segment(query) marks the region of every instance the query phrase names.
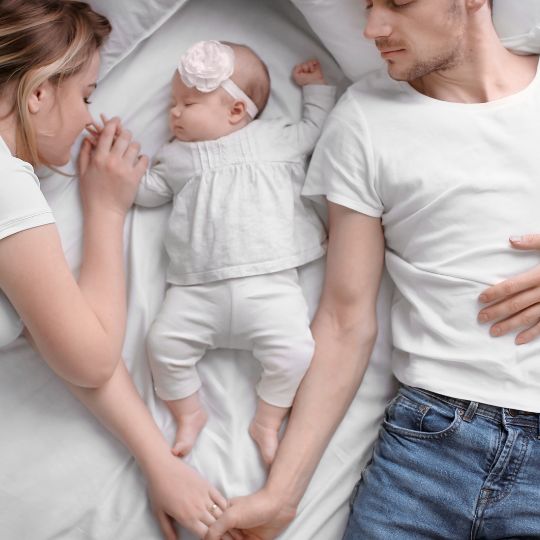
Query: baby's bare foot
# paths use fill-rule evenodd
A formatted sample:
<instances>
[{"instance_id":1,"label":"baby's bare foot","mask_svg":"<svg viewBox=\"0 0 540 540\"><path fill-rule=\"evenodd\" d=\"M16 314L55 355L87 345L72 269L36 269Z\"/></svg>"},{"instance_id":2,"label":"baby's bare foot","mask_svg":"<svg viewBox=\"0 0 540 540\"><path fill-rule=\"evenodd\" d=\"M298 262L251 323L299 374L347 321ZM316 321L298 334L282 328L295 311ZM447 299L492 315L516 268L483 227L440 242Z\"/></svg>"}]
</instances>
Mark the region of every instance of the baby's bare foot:
<instances>
[{"instance_id":1,"label":"baby's bare foot","mask_svg":"<svg viewBox=\"0 0 540 540\"><path fill-rule=\"evenodd\" d=\"M207 421L207 414L203 408L201 408L191 412L176 416L177 424L178 424L175 442L171 451L175 456L182 457L186 456L191 450L194 445L197 438Z\"/></svg>"},{"instance_id":2,"label":"baby's bare foot","mask_svg":"<svg viewBox=\"0 0 540 540\"><path fill-rule=\"evenodd\" d=\"M251 423L249 429L250 434L258 446L264 463L269 466L273 462L279 443L279 436L278 438L279 427L277 428L270 427L262 424L255 418Z\"/></svg>"}]
</instances>

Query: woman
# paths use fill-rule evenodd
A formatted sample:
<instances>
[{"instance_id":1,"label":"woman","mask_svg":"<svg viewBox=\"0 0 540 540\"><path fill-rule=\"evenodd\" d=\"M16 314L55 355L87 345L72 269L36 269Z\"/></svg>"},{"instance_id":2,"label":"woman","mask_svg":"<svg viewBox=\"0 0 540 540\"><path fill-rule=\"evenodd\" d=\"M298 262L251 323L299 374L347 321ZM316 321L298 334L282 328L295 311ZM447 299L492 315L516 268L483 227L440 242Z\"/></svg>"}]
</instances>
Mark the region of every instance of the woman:
<instances>
[{"instance_id":1,"label":"woman","mask_svg":"<svg viewBox=\"0 0 540 540\"><path fill-rule=\"evenodd\" d=\"M148 158L139 156L139 147L116 118L106 122L96 140L84 140L79 160L81 197L84 217L83 261L78 282L74 279L66 263L52 213L39 189L39 183L33 171L35 165L61 166L69 161L71 147L77 136L92 120L87 108L89 97L95 87L99 64L98 49L111 31L109 22L83 2L54 0L1 0L0 5L0 346L5 345L20 334L22 328L47 363L69 386L73 393L129 448L146 476L153 508L165 539L175 539L172 517L202 538L226 504L225 499L193 470L172 455L168 446L136 391L121 358L126 312L122 246L124 218L133 201L139 180L147 166Z\"/></svg>"}]
</instances>

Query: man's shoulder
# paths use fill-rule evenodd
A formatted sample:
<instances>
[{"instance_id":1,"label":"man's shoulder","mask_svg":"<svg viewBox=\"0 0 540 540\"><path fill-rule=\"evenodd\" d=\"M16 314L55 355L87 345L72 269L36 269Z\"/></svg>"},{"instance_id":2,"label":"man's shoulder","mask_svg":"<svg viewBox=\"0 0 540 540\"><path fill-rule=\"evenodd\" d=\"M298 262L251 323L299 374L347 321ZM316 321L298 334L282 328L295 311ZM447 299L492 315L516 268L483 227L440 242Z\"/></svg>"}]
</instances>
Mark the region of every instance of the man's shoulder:
<instances>
[{"instance_id":1,"label":"man's shoulder","mask_svg":"<svg viewBox=\"0 0 540 540\"><path fill-rule=\"evenodd\" d=\"M379 110L384 111L391 105L395 105L398 100L398 96L404 93L403 84L390 78L386 70L381 69L370 72L352 84L348 88L340 99L336 107L337 114L348 116L352 111L378 114Z\"/></svg>"}]
</instances>

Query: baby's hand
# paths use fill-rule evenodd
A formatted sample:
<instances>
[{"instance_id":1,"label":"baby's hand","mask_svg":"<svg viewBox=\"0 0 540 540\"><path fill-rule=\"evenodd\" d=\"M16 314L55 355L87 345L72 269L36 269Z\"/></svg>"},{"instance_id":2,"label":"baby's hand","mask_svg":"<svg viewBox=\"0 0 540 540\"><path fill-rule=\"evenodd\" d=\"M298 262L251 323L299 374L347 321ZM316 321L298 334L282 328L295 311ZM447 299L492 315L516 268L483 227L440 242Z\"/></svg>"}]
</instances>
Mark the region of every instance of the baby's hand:
<instances>
[{"instance_id":1,"label":"baby's hand","mask_svg":"<svg viewBox=\"0 0 540 540\"><path fill-rule=\"evenodd\" d=\"M303 86L311 84L327 84L322 71L319 61L315 60L309 60L309 61L296 65L293 71L293 79L299 86Z\"/></svg>"}]
</instances>

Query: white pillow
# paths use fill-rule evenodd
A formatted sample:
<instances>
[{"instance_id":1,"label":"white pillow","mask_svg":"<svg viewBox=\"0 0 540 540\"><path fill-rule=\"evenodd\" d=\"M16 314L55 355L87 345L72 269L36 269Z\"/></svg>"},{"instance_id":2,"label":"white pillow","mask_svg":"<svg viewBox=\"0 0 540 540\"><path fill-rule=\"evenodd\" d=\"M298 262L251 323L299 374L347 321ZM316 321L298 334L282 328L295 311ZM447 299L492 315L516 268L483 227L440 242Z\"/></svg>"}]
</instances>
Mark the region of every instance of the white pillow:
<instances>
[{"instance_id":1,"label":"white pillow","mask_svg":"<svg viewBox=\"0 0 540 540\"><path fill-rule=\"evenodd\" d=\"M526 53L540 53L540 0L495 0L494 7L494 22L502 41L507 48Z\"/></svg>"},{"instance_id":2,"label":"white pillow","mask_svg":"<svg viewBox=\"0 0 540 540\"><path fill-rule=\"evenodd\" d=\"M363 38L363 30L365 22L364 8L362 0L291 0L302 13L314 31L319 37L338 63L347 77L353 81L357 80L366 73L384 66L384 62L380 57L373 43Z\"/></svg>"},{"instance_id":3,"label":"white pillow","mask_svg":"<svg viewBox=\"0 0 540 540\"><path fill-rule=\"evenodd\" d=\"M363 2L359 0L291 0L305 17L312 28L340 65L347 76L354 81L369 71L385 66L373 44L362 36L365 20ZM540 53L540 0L494 0L494 23L505 46L520 52L529 53Z\"/></svg>"},{"instance_id":4,"label":"white pillow","mask_svg":"<svg viewBox=\"0 0 540 540\"><path fill-rule=\"evenodd\" d=\"M106 16L112 24L113 31L101 51L102 62L100 79L104 77L107 72L123 59L142 41L152 34L175 12L189 0L86 0L89 5L97 12Z\"/></svg>"}]
</instances>

